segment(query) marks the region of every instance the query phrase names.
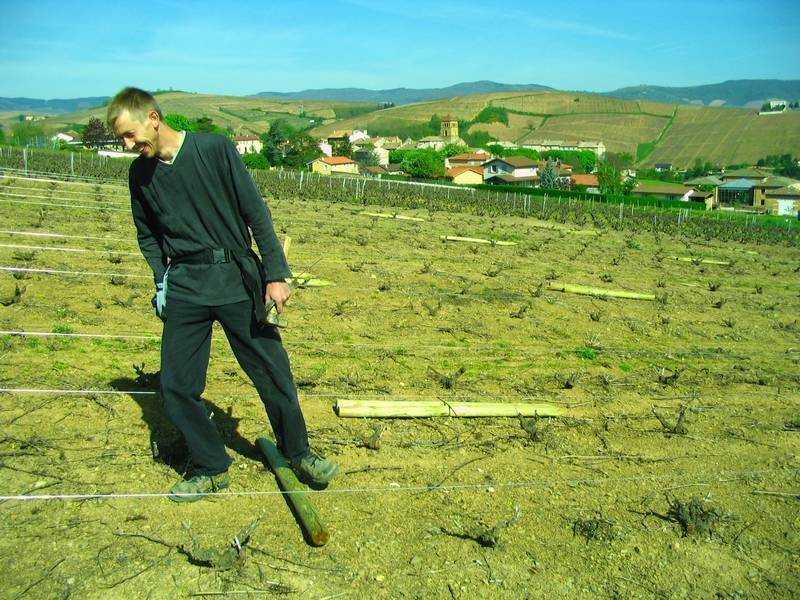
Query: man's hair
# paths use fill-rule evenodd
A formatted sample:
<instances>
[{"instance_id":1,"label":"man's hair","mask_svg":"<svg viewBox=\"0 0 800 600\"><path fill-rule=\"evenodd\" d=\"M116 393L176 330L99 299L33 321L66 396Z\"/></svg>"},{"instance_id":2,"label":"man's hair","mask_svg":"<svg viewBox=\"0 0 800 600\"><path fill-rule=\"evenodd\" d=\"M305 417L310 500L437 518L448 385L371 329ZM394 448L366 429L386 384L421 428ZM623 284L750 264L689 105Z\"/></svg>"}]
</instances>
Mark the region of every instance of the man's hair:
<instances>
[{"instance_id":1,"label":"man's hair","mask_svg":"<svg viewBox=\"0 0 800 600\"><path fill-rule=\"evenodd\" d=\"M131 117L143 123L150 111L156 111L160 120L163 120L163 114L154 97L146 91L138 88L130 87L126 87L118 93L110 102L108 106L106 121L109 127L113 128L116 120L124 111L128 111Z\"/></svg>"}]
</instances>

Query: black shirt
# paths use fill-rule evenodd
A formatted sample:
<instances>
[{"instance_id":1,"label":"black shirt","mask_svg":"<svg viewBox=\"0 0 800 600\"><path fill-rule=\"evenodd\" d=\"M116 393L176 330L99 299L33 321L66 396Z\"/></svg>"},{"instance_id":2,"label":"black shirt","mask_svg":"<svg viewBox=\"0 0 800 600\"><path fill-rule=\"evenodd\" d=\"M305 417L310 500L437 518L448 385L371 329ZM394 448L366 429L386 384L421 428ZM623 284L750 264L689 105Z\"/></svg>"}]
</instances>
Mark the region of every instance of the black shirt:
<instances>
[{"instance_id":1,"label":"black shirt","mask_svg":"<svg viewBox=\"0 0 800 600\"><path fill-rule=\"evenodd\" d=\"M248 249L252 246L251 233L256 242L269 282L291 277L291 272L274 230L269 210L232 142L222 135L187 132L183 143L171 164L152 158L139 157L133 161L128 174L132 212L141 251L153 271L156 283L162 280L169 258L215 248ZM168 297L204 305L219 305L248 299L240 271L235 262L214 264L176 264L169 269ZM257 277L256 265L252 264L253 274Z\"/></svg>"}]
</instances>

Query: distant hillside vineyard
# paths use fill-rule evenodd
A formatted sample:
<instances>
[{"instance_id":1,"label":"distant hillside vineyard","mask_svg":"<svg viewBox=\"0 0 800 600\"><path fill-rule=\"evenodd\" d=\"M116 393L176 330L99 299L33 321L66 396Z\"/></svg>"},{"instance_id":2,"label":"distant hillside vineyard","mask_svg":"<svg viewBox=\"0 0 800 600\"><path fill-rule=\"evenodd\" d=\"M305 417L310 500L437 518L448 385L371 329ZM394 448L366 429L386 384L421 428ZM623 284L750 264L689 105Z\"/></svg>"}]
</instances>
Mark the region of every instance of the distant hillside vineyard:
<instances>
[{"instance_id":1,"label":"distant hillside vineyard","mask_svg":"<svg viewBox=\"0 0 800 600\"><path fill-rule=\"evenodd\" d=\"M431 128L432 117L451 115L462 121L462 134L478 134L521 145L544 139L602 141L610 152L629 152L642 167L665 161L679 168L691 166L697 158L721 165L744 163L752 164L766 155L789 153L800 157L800 111L792 110L772 115L758 115L755 109L706 107L621 99L599 94L537 90L466 95L381 109L375 103L314 100L294 100L228 96L174 92L159 94L159 100L165 113L181 113L190 118L209 117L218 125L231 128L237 133L259 134L267 131L274 120L284 119L297 128L309 128L310 133L321 138L337 130L367 129L371 135L396 135L417 138L439 133ZM39 122L47 134L84 124L93 116L104 118L105 108L97 108L44 119ZM12 115L0 120L7 130L13 123Z\"/></svg>"}]
</instances>

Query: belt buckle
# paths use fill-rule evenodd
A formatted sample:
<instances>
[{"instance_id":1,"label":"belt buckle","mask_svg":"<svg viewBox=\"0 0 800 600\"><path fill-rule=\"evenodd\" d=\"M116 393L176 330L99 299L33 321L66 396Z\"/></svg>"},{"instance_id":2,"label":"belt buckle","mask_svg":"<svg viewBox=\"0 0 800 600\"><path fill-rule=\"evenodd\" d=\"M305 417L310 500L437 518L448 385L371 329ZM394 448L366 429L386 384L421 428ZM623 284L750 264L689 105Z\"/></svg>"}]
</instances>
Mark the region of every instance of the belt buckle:
<instances>
[{"instance_id":1,"label":"belt buckle","mask_svg":"<svg viewBox=\"0 0 800 600\"><path fill-rule=\"evenodd\" d=\"M221 249L212 249L212 260L214 264L222 263L226 263L230 261L228 250L225 248Z\"/></svg>"}]
</instances>

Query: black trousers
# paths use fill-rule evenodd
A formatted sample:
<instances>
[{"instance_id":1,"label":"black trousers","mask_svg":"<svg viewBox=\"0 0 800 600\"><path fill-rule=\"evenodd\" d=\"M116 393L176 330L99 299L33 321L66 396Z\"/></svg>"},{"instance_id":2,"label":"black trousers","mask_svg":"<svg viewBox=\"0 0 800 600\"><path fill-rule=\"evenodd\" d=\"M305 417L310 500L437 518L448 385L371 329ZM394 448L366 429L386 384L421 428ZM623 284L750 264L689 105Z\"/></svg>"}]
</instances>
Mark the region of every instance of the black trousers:
<instances>
[{"instance_id":1,"label":"black trousers","mask_svg":"<svg viewBox=\"0 0 800 600\"><path fill-rule=\"evenodd\" d=\"M201 395L205 388L212 333L212 325L215 320L221 324L237 360L254 385L264 405L279 447L289 459L296 458L308 452L308 435L292 377L288 356L282 344L278 329L271 325L256 325L252 316L251 300L216 306L203 306L169 298L167 303L162 337L160 391L167 416L184 435L193 461L195 474L213 475L226 471L233 460L227 455L220 432L209 417Z\"/></svg>"}]
</instances>

